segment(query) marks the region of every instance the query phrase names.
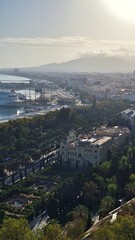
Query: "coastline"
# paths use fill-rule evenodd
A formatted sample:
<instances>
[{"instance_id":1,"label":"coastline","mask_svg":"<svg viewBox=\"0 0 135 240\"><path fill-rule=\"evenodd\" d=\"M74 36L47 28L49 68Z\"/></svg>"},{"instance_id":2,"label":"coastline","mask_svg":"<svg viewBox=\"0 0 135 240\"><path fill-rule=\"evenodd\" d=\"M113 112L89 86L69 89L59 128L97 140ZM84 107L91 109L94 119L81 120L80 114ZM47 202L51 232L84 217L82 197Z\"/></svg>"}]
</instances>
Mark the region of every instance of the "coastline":
<instances>
[{"instance_id":1,"label":"coastline","mask_svg":"<svg viewBox=\"0 0 135 240\"><path fill-rule=\"evenodd\" d=\"M37 115L44 115L50 112L62 109L63 108L69 108L69 107L68 105L64 105L60 106L57 105L57 106L54 107L54 106L51 107L50 105L47 109L43 109L38 111L30 112L28 113L24 112L17 116L15 116L3 119L0 119L0 123L2 123L7 122L11 120L12 121L13 119L13 121L17 119L26 118L31 118Z\"/></svg>"}]
</instances>

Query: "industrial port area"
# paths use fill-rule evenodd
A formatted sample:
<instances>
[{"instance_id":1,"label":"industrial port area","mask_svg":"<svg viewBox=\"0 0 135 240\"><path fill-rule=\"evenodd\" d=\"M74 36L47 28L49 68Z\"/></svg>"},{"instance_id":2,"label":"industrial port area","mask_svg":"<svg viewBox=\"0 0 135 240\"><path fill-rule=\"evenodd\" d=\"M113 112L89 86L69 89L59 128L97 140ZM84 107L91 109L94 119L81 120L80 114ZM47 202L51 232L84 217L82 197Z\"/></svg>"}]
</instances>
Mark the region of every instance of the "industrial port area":
<instances>
[{"instance_id":1,"label":"industrial port area","mask_svg":"<svg viewBox=\"0 0 135 240\"><path fill-rule=\"evenodd\" d=\"M15 76L10 75L3 75L3 81L0 81L0 97L1 101L0 108L8 110L9 108L12 109L17 109L17 114L16 114L15 118L26 117L32 116L38 114L44 114L50 111L53 111L57 109L61 109L63 107L71 107L79 104L80 100L79 95L75 93L76 92L68 88L62 86L62 84L58 84L53 82L53 81L46 80L40 77L31 78L31 77L27 78L23 78ZM9 117L8 119L2 119L2 121L8 120L11 118ZM5 81L5 76L7 76L6 79ZM12 80L8 80L11 79L12 77Z\"/></svg>"},{"instance_id":2,"label":"industrial port area","mask_svg":"<svg viewBox=\"0 0 135 240\"><path fill-rule=\"evenodd\" d=\"M63 107L72 107L80 105L91 105L97 100L108 99L113 100L113 99L129 101L130 103L134 102L135 94L134 77L134 72L129 74L123 73L111 74L89 73L49 73L26 71L22 69L9 69L11 70L1 71L0 74L0 100L2 95L1 93L6 91L11 94L16 95L17 99L16 103L19 108L15 118L26 116L28 117L37 114L44 114L47 112L62 108ZM17 105L15 104L5 104L8 106L5 106L1 100L0 102L2 107L13 107ZM10 103L12 99L14 98L9 98ZM128 79L128 85L126 84Z\"/></svg>"}]
</instances>

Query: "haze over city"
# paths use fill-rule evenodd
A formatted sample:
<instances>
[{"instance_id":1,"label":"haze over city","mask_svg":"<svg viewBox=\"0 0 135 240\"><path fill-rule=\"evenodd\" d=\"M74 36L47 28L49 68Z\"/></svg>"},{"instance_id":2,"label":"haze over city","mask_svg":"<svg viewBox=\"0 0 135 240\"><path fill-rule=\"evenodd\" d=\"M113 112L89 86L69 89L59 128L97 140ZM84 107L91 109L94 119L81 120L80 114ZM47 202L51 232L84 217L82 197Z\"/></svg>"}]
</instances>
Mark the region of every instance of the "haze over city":
<instances>
[{"instance_id":1,"label":"haze over city","mask_svg":"<svg viewBox=\"0 0 135 240\"><path fill-rule=\"evenodd\" d=\"M6 0L1 0L0 3L0 65L1 68L8 67L24 67L37 66L54 62L57 63L63 62L79 58L86 55L95 56L101 55L117 57L125 61L127 61L132 65L127 69L132 70L135 58L135 33L134 29L135 19L134 11L135 7L135 2L132 0L86 0L56 0L58 1L52 0L16 0L12 1Z\"/></svg>"}]
</instances>

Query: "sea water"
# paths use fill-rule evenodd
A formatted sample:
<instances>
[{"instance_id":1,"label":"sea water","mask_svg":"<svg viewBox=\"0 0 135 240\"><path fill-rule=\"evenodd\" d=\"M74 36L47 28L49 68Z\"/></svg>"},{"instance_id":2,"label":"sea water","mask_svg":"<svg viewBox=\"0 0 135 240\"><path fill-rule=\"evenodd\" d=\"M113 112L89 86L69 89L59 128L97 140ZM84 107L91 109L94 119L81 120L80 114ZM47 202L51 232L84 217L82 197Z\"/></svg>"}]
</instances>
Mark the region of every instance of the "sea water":
<instances>
[{"instance_id":1,"label":"sea water","mask_svg":"<svg viewBox=\"0 0 135 240\"><path fill-rule=\"evenodd\" d=\"M21 115L24 111L24 107L20 106L21 107L0 107L0 120L1 122L4 121L11 119L15 119L16 117L21 116ZM23 82L28 83L29 81L29 79L21 77L0 74L0 82L2 83L7 82L5 83L10 82L8 83L17 82L21 82L19 83Z\"/></svg>"},{"instance_id":2,"label":"sea water","mask_svg":"<svg viewBox=\"0 0 135 240\"><path fill-rule=\"evenodd\" d=\"M22 77L18 76L8 75L0 74L0 82L2 83L6 82L4 83L13 83L11 82L16 83L20 83L18 82L22 83L20 82L25 83L29 83L29 79L27 78Z\"/></svg>"}]
</instances>

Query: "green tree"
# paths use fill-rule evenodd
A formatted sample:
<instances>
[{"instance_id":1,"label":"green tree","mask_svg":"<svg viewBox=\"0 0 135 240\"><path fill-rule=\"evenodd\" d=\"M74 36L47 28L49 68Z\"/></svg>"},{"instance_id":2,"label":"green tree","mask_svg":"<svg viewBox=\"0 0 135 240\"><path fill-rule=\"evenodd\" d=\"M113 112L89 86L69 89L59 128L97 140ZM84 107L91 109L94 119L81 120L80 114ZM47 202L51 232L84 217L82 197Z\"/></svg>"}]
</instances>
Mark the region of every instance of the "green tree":
<instances>
[{"instance_id":1,"label":"green tree","mask_svg":"<svg viewBox=\"0 0 135 240\"><path fill-rule=\"evenodd\" d=\"M100 227L95 231L91 234L91 239L94 240L134 240L135 238L135 221L134 216L131 216L127 215L125 216L119 216L117 220L112 224L107 223Z\"/></svg>"},{"instance_id":2,"label":"green tree","mask_svg":"<svg viewBox=\"0 0 135 240\"><path fill-rule=\"evenodd\" d=\"M109 195L112 197L116 197L117 193L118 193L118 189L116 184L114 183L112 183L107 186L108 194Z\"/></svg>"},{"instance_id":3,"label":"green tree","mask_svg":"<svg viewBox=\"0 0 135 240\"><path fill-rule=\"evenodd\" d=\"M56 218L58 214L59 208L59 203L57 199L53 197L50 197L48 200L47 205L47 209L48 213L51 218Z\"/></svg>"},{"instance_id":4,"label":"green tree","mask_svg":"<svg viewBox=\"0 0 135 240\"><path fill-rule=\"evenodd\" d=\"M56 223L51 223L45 227L43 231L44 233L45 239L48 240L68 240L68 239L65 232L64 231L61 226L61 225L55 222Z\"/></svg>"},{"instance_id":5,"label":"green tree","mask_svg":"<svg viewBox=\"0 0 135 240\"><path fill-rule=\"evenodd\" d=\"M83 233L84 235L85 228L84 223L82 219L79 218L75 220L68 223L67 224L65 227L67 234L72 240L77 240L82 239Z\"/></svg>"},{"instance_id":6,"label":"green tree","mask_svg":"<svg viewBox=\"0 0 135 240\"><path fill-rule=\"evenodd\" d=\"M92 240L116 240L114 233L109 229L106 227L102 228L104 229L101 228L96 231L92 237Z\"/></svg>"},{"instance_id":7,"label":"green tree","mask_svg":"<svg viewBox=\"0 0 135 240\"><path fill-rule=\"evenodd\" d=\"M135 193L135 182L131 182L125 185L125 197L128 199L132 199L130 198L134 197Z\"/></svg>"},{"instance_id":8,"label":"green tree","mask_svg":"<svg viewBox=\"0 0 135 240\"><path fill-rule=\"evenodd\" d=\"M89 209L91 209L97 205L99 201L99 196L100 192L98 188L97 184L92 181L88 181L90 182L85 182L83 189L84 196L84 200L86 205Z\"/></svg>"},{"instance_id":9,"label":"green tree","mask_svg":"<svg viewBox=\"0 0 135 240\"><path fill-rule=\"evenodd\" d=\"M134 216L127 216L123 217L120 217L116 223L115 223L113 227L113 231L115 232L116 238L116 239L123 240L134 240L135 238L135 221Z\"/></svg>"},{"instance_id":10,"label":"green tree","mask_svg":"<svg viewBox=\"0 0 135 240\"><path fill-rule=\"evenodd\" d=\"M35 240L36 238L34 233L30 230L27 220L23 219L19 219L19 220L8 218L9 219L5 219L0 229L0 240Z\"/></svg>"},{"instance_id":11,"label":"green tree","mask_svg":"<svg viewBox=\"0 0 135 240\"><path fill-rule=\"evenodd\" d=\"M115 207L115 203L113 198L112 197L108 195L108 196L105 197L101 200L100 209L101 214L105 215Z\"/></svg>"},{"instance_id":12,"label":"green tree","mask_svg":"<svg viewBox=\"0 0 135 240\"><path fill-rule=\"evenodd\" d=\"M99 170L101 174L104 178L106 178L110 176L111 162L112 161L105 161L99 166Z\"/></svg>"},{"instance_id":13,"label":"green tree","mask_svg":"<svg viewBox=\"0 0 135 240\"><path fill-rule=\"evenodd\" d=\"M129 160L127 156L123 156L119 162L119 164L116 175L118 184L122 187L124 187L127 182L128 182L130 173L131 165L130 166Z\"/></svg>"},{"instance_id":14,"label":"green tree","mask_svg":"<svg viewBox=\"0 0 135 240\"><path fill-rule=\"evenodd\" d=\"M74 211L69 212L67 215L68 219L74 221L72 220L82 219L82 220L84 223L85 227L87 226L87 222L89 217L89 211L87 207L82 205L80 205L76 206L73 210Z\"/></svg>"}]
</instances>

